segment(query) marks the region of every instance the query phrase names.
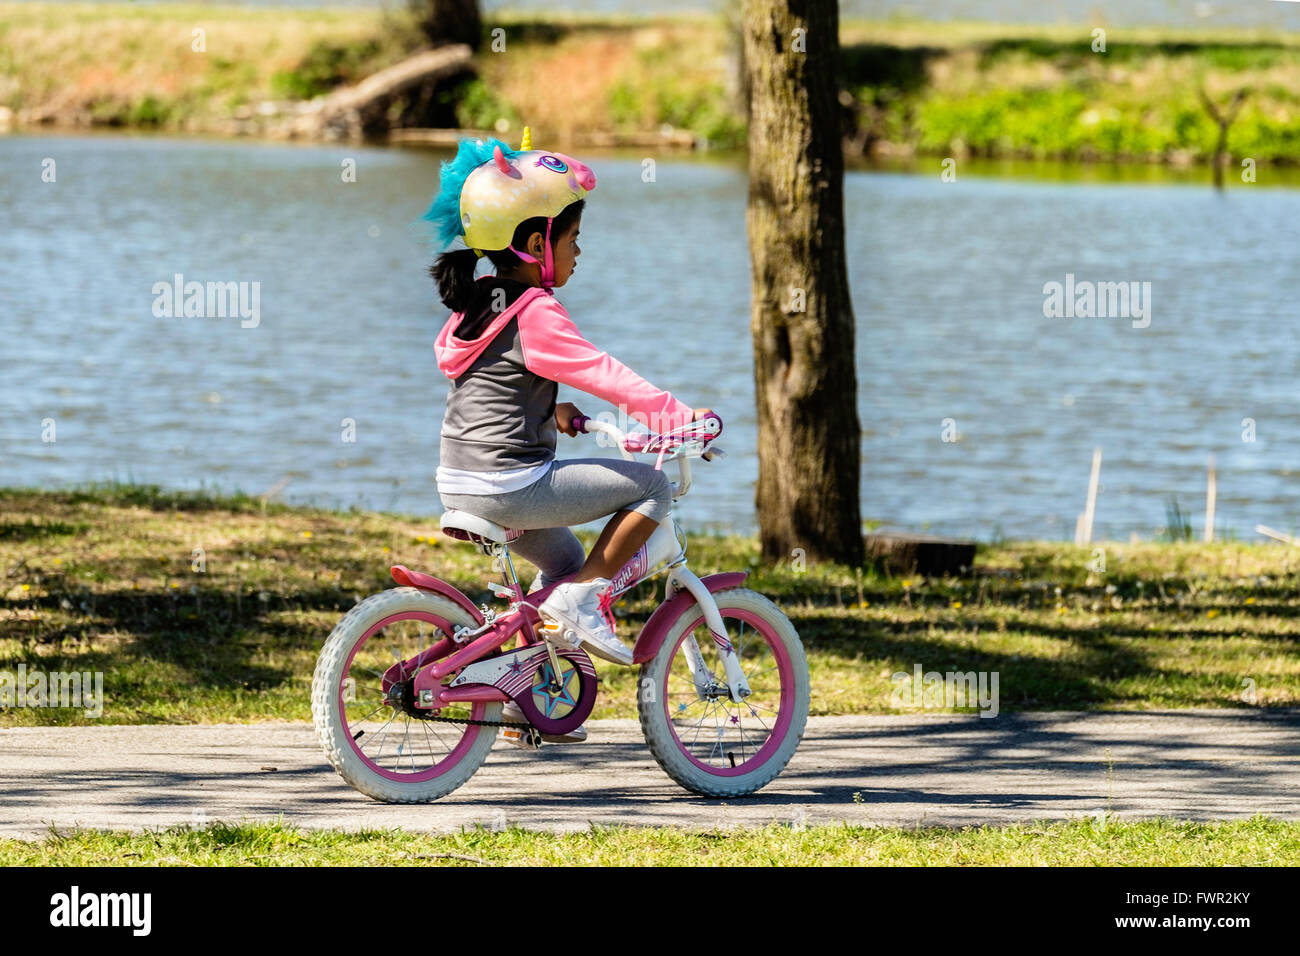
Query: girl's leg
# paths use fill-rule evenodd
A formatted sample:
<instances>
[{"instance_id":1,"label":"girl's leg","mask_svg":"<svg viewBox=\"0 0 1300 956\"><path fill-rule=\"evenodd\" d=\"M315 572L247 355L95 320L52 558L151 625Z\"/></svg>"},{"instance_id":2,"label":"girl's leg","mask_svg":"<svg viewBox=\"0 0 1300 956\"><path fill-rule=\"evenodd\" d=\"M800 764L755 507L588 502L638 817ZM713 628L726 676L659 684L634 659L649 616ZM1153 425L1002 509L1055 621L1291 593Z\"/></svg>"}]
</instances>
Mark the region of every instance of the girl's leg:
<instances>
[{"instance_id":1,"label":"girl's leg","mask_svg":"<svg viewBox=\"0 0 1300 956\"><path fill-rule=\"evenodd\" d=\"M578 573L584 565L586 553L579 538L567 527L528 530L510 544L511 552L531 562L538 567L541 573L540 587L546 587L561 579L570 577Z\"/></svg>"},{"instance_id":2,"label":"girl's leg","mask_svg":"<svg viewBox=\"0 0 1300 956\"><path fill-rule=\"evenodd\" d=\"M616 513L606 525L574 581L581 582L593 580L599 577L611 578L631 559L654 532L658 522L638 512L624 509Z\"/></svg>"},{"instance_id":3,"label":"girl's leg","mask_svg":"<svg viewBox=\"0 0 1300 956\"><path fill-rule=\"evenodd\" d=\"M671 486L667 476L647 463L593 459L581 459L555 463L544 477L524 491L532 492L530 503L534 509L544 510L555 524L573 525L591 521L617 510L605 527L574 581L585 582L600 577L612 578L650 537L660 521L668 519L671 505Z\"/></svg>"},{"instance_id":4,"label":"girl's leg","mask_svg":"<svg viewBox=\"0 0 1300 956\"><path fill-rule=\"evenodd\" d=\"M612 577L648 539L660 522L667 519L671 506L671 485L666 475L647 463L605 458L556 461L541 479L522 489L502 495L448 495L443 498L446 507L462 509L508 527L527 530L543 528L567 528L614 514L614 518L608 523L574 581L588 581L598 577Z\"/></svg>"}]
</instances>

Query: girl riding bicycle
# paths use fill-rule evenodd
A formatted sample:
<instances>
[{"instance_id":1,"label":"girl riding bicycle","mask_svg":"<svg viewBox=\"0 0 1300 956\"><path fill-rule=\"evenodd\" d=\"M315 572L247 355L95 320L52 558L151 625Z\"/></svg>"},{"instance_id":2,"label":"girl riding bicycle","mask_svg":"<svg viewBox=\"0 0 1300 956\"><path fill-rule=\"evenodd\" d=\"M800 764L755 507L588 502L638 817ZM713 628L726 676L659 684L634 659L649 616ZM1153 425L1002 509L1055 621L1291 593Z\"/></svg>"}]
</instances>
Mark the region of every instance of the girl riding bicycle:
<instances>
[{"instance_id":1,"label":"girl riding bicycle","mask_svg":"<svg viewBox=\"0 0 1300 956\"><path fill-rule=\"evenodd\" d=\"M527 132L519 152L497 141L461 143L455 160L443 166L440 193L425 217L438 224L443 243L462 235L469 249L440 254L431 271L452 314L436 340L439 366L450 379L437 484L445 506L441 529L497 558L504 581L491 589L509 604L503 611L478 606L454 584L398 564L390 570L397 586L367 597L340 618L318 655L311 691L313 723L327 759L350 785L379 801L423 803L442 798L464 784L483 764L500 735L515 746L537 750L543 741L585 740L584 722L595 708L598 676L589 654L640 665L635 703L648 750L668 775L692 793L724 799L753 793L780 774L804 735L811 694L806 657L793 623L768 598L743 586L748 572L719 572L700 577L687 565L685 538L668 508L691 487L690 459L719 461L720 416L684 405L584 339L551 292L573 272L582 200L596 183L590 168L565 155L531 150ZM607 613L612 596L663 576L663 600L639 629L634 653L615 638ZM555 402L560 381L619 405L658 434L635 435ZM625 459L555 460L556 433L602 433L615 441ZM568 527L614 513L588 557ZM513 550L539 566L533 601L526 600L510 559ZM475 266L484 254L498 271L475 280ZM659 467L676 463L679 481L671 485ZM631 460L634 454L657 454L655 466Z\"/></svg>"},{"instance_id":2,"label":"girl riding bicycle","mask_svg":"<svg viewBox=\"0 0 1300 956\"><path fill-rule=\"evenodd\" d=\"M631 664L631 652L614 633L608 601L611 579L669 516L672 488L664 473L648 463L598 458L555 461L556 431L575 437L573 419L582 413L571 403L556 404L559 382L615 404L659 433L709 415L679 401L585 339L551 291L572 276L580 250L577 240L585 197L596 185L591 168L567 155L532 149L528 129L517 152L498 140L461 140L455 160L442 164L440 190L425 218L437 224L443 245L461 235L468 249L442 252L430 270L442 301L453 311L435 341L438 366L451 379L442 429L437 485L443 505L525 532L509 546L540 569L531 591L562 580L537 610L563 626L549 638L569 648L583 644L601 656ZM613 515L588 556L569 527ZM480 257L486 257L497 272L474 279ZM573 643L561 637L567 627L578 637Z\"/></svg>"}]
</instances>

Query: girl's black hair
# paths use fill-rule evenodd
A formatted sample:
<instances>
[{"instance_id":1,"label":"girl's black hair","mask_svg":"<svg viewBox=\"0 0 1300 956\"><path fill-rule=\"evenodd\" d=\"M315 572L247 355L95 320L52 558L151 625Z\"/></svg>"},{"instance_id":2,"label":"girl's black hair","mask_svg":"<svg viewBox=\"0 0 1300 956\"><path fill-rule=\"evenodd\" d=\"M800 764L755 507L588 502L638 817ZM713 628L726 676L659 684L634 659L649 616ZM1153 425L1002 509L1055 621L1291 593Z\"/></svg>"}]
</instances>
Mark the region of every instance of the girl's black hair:
<instances>
[{"instance_id":1,"label":"girl's black hair","mask_svg":"<svg viewBox=\"0 0 1300 956\"><path fill-rule=\"evenodd\" d=\"M474 289L474 274L479 258L472 249L460 249L440 253L428 270L435 281L441 301L453 311L461 312L469 305ZM585 204L585 199L578 199L564 208L553 220L551 228L551 244L553 250L555 240L567 233L580 217ZM546 233L546 217L533 217L519 223L510 243L517 248L523 247L534 232ZM508 249L484 251L484 255L498 271L515 267L524 261Z\"/></svg>"}]
</instances>

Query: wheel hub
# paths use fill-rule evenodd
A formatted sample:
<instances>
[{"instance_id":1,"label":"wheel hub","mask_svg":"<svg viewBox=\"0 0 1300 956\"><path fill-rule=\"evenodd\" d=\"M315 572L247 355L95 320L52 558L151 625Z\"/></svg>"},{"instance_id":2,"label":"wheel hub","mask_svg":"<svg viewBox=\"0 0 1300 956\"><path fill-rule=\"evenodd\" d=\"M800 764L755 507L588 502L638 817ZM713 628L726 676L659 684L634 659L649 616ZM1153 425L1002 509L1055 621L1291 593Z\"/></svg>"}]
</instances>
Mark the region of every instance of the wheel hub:
<instances>
[{"instance_id":1,"label":"wheel hub","mask_svg":"<svg viewBox=\"0 0 1300 956\"><path fill-rule=\"evenodd\" d=\"M404 681L398 682L391 687L384 701L389 705L416 719L427 720L434 719L441 709L423 709L416 707L414 684L414 677Z\"/></svg>"}]
</instances>

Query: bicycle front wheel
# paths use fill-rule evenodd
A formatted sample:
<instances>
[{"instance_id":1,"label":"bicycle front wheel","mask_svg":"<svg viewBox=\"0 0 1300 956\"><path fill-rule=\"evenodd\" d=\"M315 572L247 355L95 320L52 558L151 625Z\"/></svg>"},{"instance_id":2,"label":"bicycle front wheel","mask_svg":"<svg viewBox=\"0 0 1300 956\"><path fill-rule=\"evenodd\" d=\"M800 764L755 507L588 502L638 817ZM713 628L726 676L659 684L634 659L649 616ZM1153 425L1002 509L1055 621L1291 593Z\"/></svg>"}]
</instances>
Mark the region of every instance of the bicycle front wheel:
<instances>
[{"instance_id":1,"label":"bicycle front wheel","mask_svg":"<svg viewBox=\"0 0 1300 956\"><path fill-rule=\"evenodd\" d=\"M766 597L745 588L728 588L714 594L729 639L749 683L752 695L739 703L731 701L722 659L698 604L692 607L672 626L655 656L641 667L639 699L640 722L650 750L667 774L688 790L705 796L728 797L752 794L775 778L787 765L804 734L810 703L810 680L803 646L790 620ZM694 676L688 658L694 654L699 666Z\"/></svg>"}]
</instances>

